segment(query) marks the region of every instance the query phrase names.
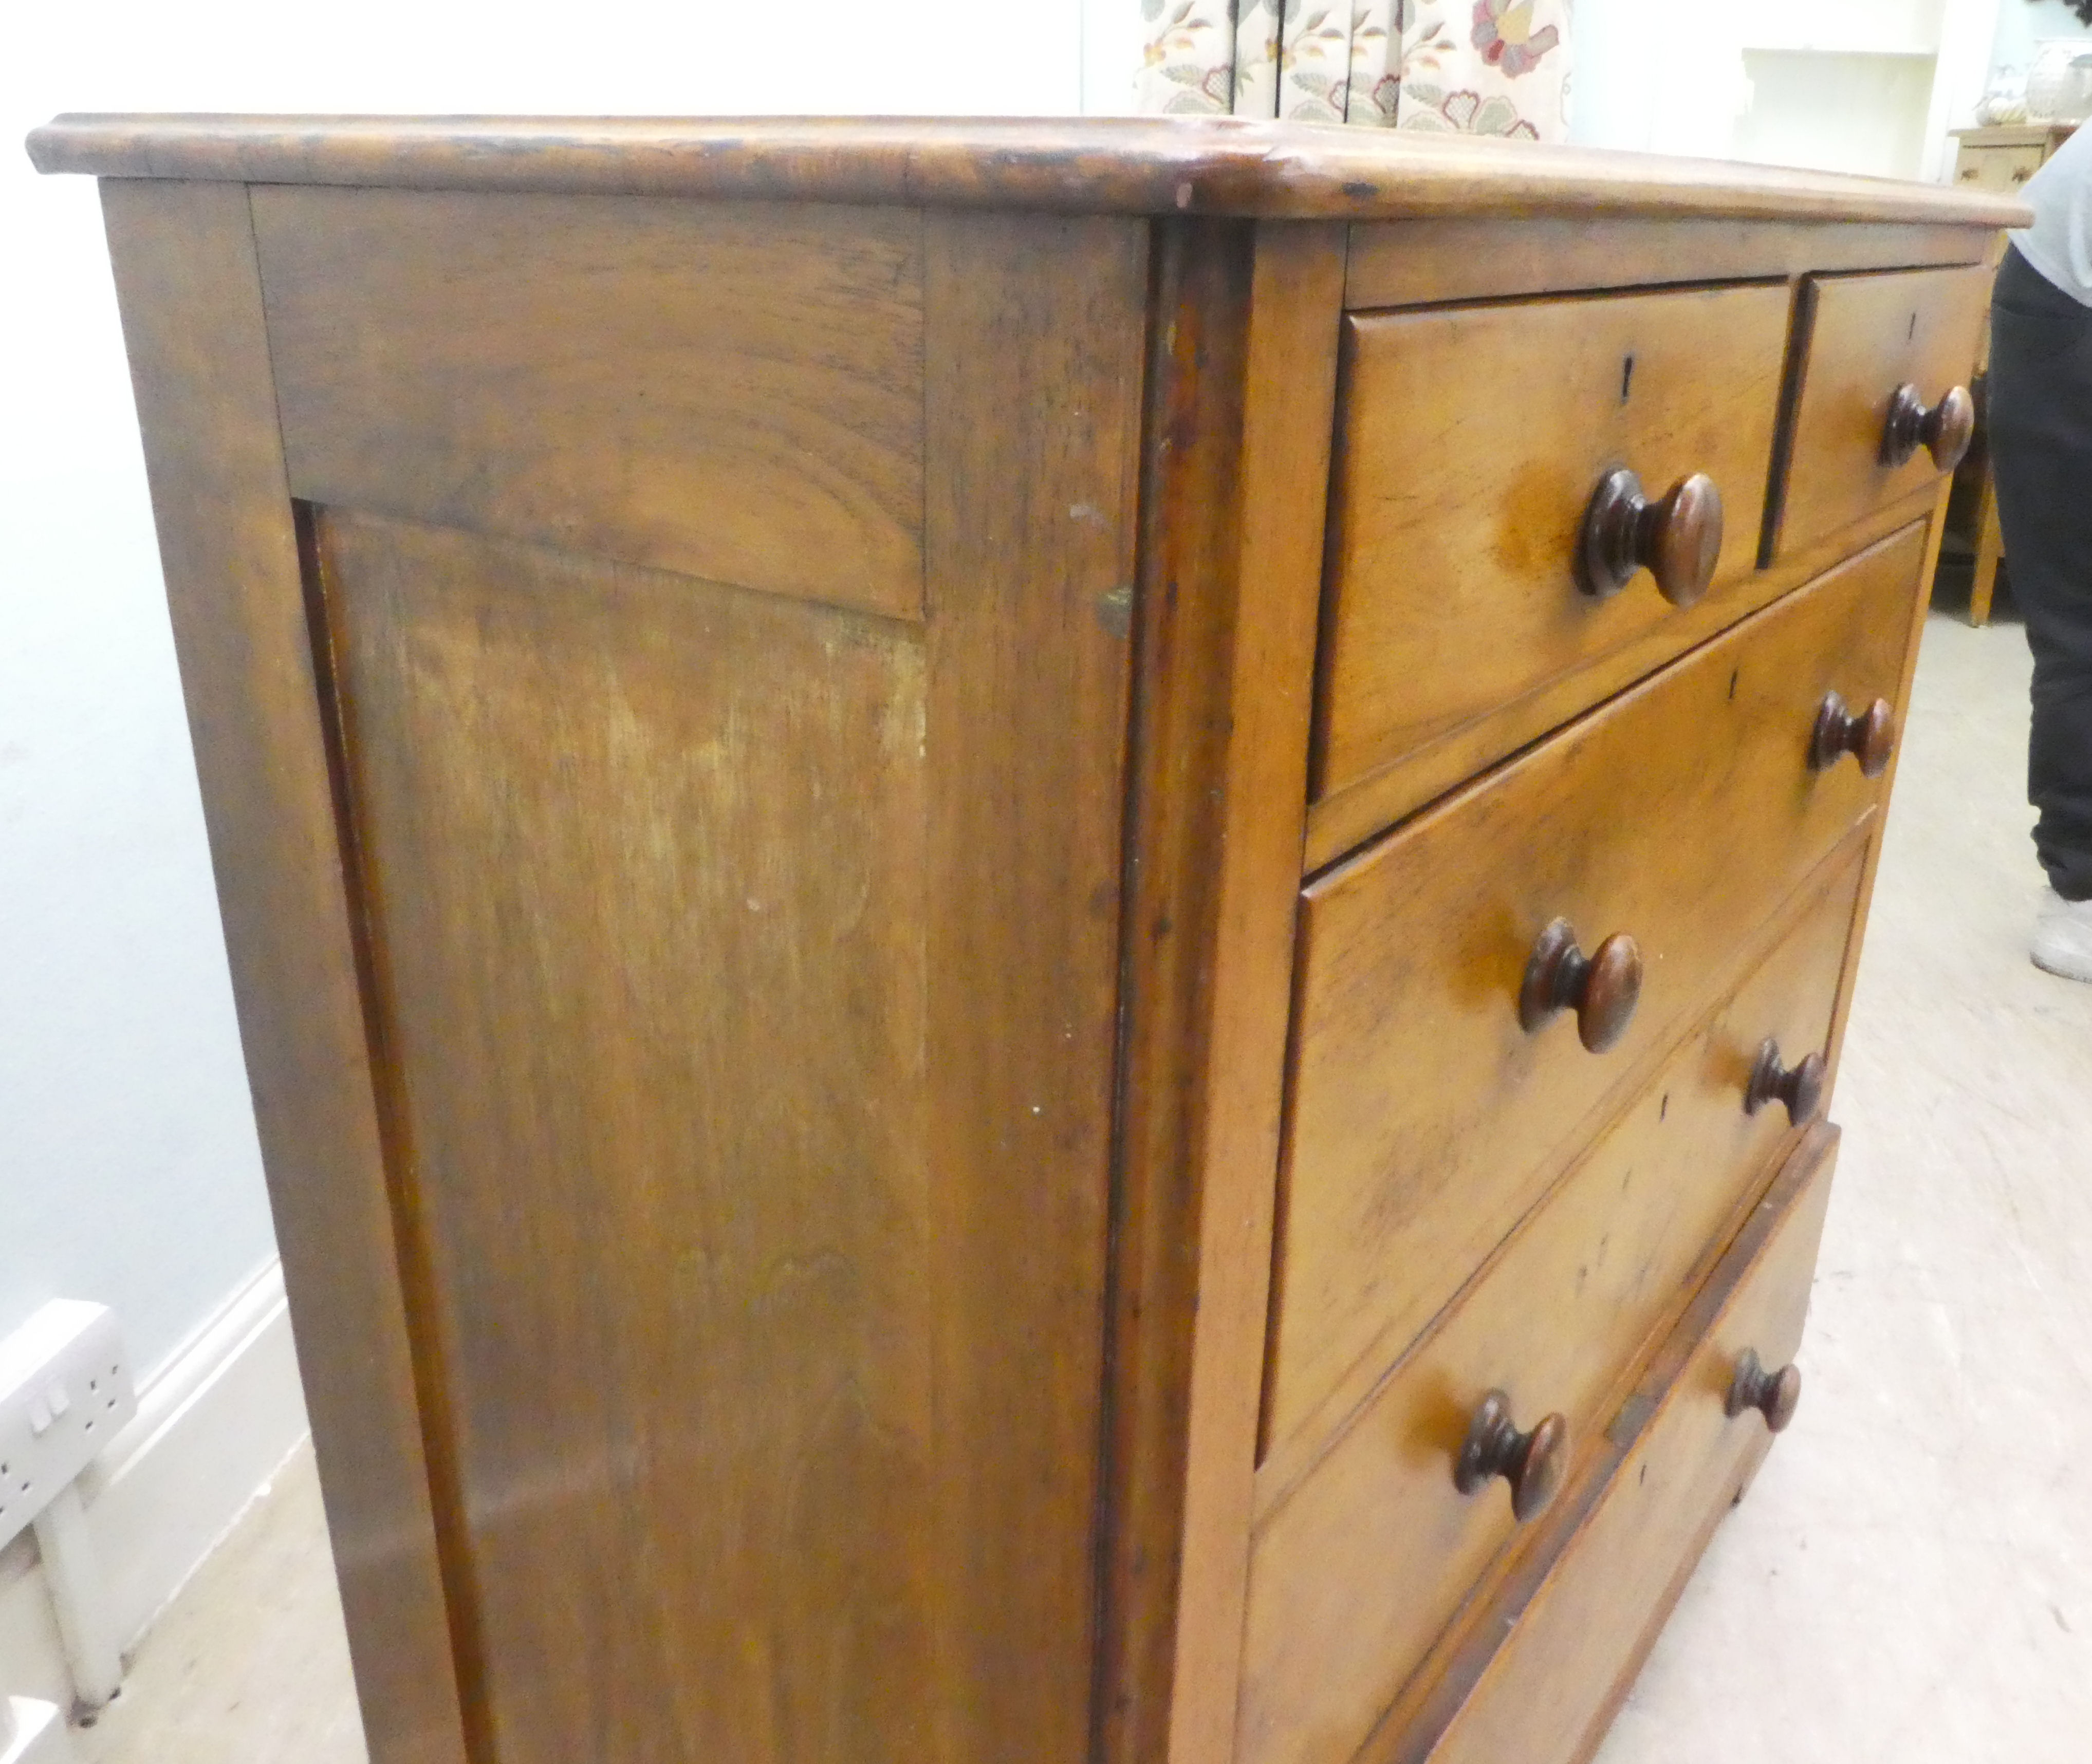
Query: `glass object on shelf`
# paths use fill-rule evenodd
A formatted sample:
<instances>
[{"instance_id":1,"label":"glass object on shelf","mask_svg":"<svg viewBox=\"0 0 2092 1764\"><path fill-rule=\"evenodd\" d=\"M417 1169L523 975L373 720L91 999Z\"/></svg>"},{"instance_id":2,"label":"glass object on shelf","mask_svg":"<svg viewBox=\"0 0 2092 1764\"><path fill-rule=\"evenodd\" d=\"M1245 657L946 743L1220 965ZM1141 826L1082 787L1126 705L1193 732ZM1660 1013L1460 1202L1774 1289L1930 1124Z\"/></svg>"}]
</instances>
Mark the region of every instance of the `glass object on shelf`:
<instances>
[{"instance_id":1,"label":"glass object on shelf","mask_svg":"<svg viewBox=\"0 0 2092 1764\"><path fill-rule=\"evenodd\" d=\"M2041 40L2027 81L2026 100L2029 119L2036 121L2082 121L2092 114L2092 38L2051 38Z\"/></svg>"},{"instance_id":2,"label":"glass object on shelf","mask_svg":"<svg viewBox=\"0 0 2092 1764\"><path fill-rule=\"evenodd\" d=\"M1994 70L1976 110L1977 123L1986 127L2024 123L2028 119L2027 75L2024 71L2008 65Z\"/></svg>"}]
</instances>

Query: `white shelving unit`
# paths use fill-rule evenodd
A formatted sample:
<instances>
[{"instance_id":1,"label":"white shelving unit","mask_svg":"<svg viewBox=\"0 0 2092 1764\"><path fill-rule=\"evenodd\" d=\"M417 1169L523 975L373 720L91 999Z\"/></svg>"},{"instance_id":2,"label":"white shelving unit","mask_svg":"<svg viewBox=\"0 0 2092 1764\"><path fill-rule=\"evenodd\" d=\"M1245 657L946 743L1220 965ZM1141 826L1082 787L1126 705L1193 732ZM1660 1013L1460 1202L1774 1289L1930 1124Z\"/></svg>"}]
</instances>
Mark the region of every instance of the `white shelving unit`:
<instances>
[{"instance_id":1,"label":"white shelving unit","mask_svg":"<svg viewBox=\"0 0 2092 1764\"><path fill-rule=\"evenodd\" d=\"M1884 176L1917 177L1925 170L1927 128L1937 71L1936 51L1761 47L1744 50L1744 71L1752 91L1749 106L1738 121L1735 150L1740 159Z\"/></svg>"},{"instance_id":2,"label":"white shelving unit","mask_svg":"<svg viewBox=\"0 0 2092 1764\"><path fill-rule=\"evenodd\" d=\"M1940 179L1952 166L1951 128L1969 123L1986 82L2001 0L1794 0L1747 7L1718 0L1578 0L1575 136L1592 143L1882 175Z\"/></svg>"},{"instance_id":3,"label":"white shelving unit","mask_svg":"<svg viewBox=\"0 0 2092 1764\"><path fill-rule=\"evenodd\" d=\"M1740 158L1865 174L1939 179L1950 163L1948 130L1969 121L1986 79L1999 0L1818 0L1809 6L1782 5L1755 11L1744 27L1743 58L1751 97L1736 126L1735 153Z\"/></svg>"}]
</instances>

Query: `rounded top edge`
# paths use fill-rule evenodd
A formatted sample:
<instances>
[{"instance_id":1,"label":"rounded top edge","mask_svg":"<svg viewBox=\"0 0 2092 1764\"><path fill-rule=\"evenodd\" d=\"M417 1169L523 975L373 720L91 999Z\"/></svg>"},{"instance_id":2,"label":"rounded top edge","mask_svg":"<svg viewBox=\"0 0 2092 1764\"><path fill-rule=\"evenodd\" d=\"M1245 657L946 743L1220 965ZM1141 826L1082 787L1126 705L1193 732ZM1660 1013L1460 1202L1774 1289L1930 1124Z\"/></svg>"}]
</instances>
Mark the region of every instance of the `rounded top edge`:
<instances>
[{"instance_id":1,"label":"rounded top edge","mask_svg":"<svg viewBox=\"0 0 2092 1764\"><path fill-rule=\"evenodd\" d=\"M1744 218L1906 221L1998 227L2027 224L2030 213L2012 199L1945 186L1579 147L1225 118L929 119L355 116L66 114L31 132L27 150L40 172L233 182L581 192L1312 219L1367 219L1542 208L1561 212L1718 215Z\"/></svg>"}]
</instances>

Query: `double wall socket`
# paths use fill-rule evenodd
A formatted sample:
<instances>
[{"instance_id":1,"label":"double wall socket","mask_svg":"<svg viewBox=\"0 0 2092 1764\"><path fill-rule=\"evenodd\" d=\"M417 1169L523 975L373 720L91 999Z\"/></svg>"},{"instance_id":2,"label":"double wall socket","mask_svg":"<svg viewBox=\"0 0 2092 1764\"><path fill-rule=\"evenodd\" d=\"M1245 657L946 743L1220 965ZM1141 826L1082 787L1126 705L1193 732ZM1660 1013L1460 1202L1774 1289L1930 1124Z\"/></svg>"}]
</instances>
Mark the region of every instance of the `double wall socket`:
<instances>
[{"instance_id":1,"label":"double wall socket","mask_svg":"<svg viewBox=\"0 0 2092 1764\"><path fill-rule=\"evenodd\" d=\"M3 1546L32 1521L58 1493L72 1481L136 1410L136 1391L116 1318L107 1307L80 1301L55 1300L46 1304L0 1344L0 1546Z\"/></svg>"}]
</instances>

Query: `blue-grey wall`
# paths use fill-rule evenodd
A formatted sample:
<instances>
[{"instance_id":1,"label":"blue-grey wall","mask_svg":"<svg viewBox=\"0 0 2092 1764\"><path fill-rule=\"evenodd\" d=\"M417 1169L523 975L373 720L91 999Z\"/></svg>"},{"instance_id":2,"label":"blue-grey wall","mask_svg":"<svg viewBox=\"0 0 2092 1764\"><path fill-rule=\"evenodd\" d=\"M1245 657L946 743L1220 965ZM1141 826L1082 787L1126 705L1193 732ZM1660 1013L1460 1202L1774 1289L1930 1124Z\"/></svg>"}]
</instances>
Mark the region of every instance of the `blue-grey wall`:
<instances>
[{"instance_id":1,"label":"blue-grey wall","mask_svg":"<svg viewBox=\"0 0 2092 1764\"><path fill-rule=\"evenodd\" d=\"M2038 40L2047 37L2092 38L2092 27L2086 26L2063 0L2001 0L1991 58L1992 68L2011 67L2024 76L2032 63Z\"/></svg>"}]
</instances>

